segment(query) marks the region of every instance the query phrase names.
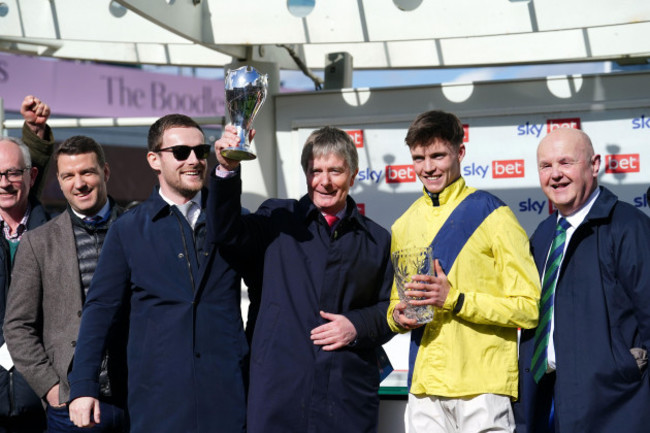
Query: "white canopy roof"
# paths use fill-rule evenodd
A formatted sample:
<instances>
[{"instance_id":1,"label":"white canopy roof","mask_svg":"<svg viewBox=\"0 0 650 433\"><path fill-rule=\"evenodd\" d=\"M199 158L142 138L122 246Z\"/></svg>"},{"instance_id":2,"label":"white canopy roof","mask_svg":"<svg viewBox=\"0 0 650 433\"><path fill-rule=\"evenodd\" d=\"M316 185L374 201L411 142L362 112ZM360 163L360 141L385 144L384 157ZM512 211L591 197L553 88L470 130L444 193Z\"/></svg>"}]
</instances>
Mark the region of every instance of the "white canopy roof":
<instances>
[{"instance_id":1,"label":"white canopy roof","mask_svg":"<svg viewBox=\"0 0 650 433\"><path fill-rule=\"evenodd\" d=\"M287 3L300 4L311 0L48 0L0 0L0 50L41 56L127 63L200 66L224 66L234 59L277 62L283 70L297 67L281 43L295 50L310 68L324 68L326 53L345 51L352 55L355 69L424 68L500 65L605 60L645 62L650 53L650 2L644 0L426 0L318 0L309 14L303 18L292 15Z\"/></svg>"}]
</instances>

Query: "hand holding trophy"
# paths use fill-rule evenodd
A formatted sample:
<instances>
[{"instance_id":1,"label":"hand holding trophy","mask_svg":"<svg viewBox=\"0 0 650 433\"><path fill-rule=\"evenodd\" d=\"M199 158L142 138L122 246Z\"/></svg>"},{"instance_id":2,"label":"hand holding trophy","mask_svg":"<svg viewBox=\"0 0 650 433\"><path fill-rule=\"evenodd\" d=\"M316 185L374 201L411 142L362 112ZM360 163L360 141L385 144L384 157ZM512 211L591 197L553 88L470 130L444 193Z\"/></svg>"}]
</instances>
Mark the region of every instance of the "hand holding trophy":
<instances>
[{"instance_id":1,"label":"hand holding trophy","mask_svg":"<svg viewBox=\"0 0 650 433\"><path fill-rule=\"evenodd\" d=\"M225 82L225 92L226 106L231 122L237 129L239 140L238 147L222 149L221 153L224 157L235 160L251 160L257 157L250 150L249 134L255 117L266 98L268 75L261 75L255 68L248 66L243 66L237 69L227 71Z\"/></svg>"},{"instance_id":2,"label":"hand holding trophy","mask_svg":"<svg viewBox=\"0 0 650 433\"><path fill-rule=\"evenodd\" d=\"M414 275L432 275L434 271L433 266L433 253L431 247L424 248L409 248L395 251L391 254L391 258L394 270L395 283L400 300L408 306L404 311L406 315L409 319L416 319L418 324L424 324L429 322L433 319L434 311L432 305L415 305L411 304L411 300L418 299L410 296L409 289L404 286L411 282Z\"/></svg>"}]
</instances>

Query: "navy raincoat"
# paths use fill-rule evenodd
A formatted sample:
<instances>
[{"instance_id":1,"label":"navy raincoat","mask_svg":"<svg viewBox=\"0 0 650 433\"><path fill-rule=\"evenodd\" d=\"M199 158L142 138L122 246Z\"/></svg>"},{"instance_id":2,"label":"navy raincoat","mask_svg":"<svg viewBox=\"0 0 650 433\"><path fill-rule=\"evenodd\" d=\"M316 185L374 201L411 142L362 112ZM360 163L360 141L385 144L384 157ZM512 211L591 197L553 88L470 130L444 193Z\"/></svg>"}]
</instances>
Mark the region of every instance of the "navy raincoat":
<instances>
[{"instance_id":1,"label":"navy raincoat","mask_svg":"<svg viewBox=\"0 0 650 433\"><path fill-rule=\"evenodd\" d=\"M353 200L348 196L346 214L332 234L321 214L306 195L300 201L275 199L264 202L256 213L242 216L240 209L241 181L239 175L226 179L219 179L213 175L210 188L209 223L218 225L214 232L223 234L217 242L234 244L240 252L248 254L248 272L262 272L262 295L251 351L249 396L248 401L248 433L334 433L358 433L373 432L377 429L379 376L376 349L393 336L386 320L393 275L389 256L390 237L387 231L359 213ZM310 330L327 322L319 316L320 311L345 315L355 326L359 338L352 345L335 351L325 351L310 340Z\"/></svg>"},{"instance_id":2,"label":"navy raincoat","mask_svg":"<svg viewBox=\"0 0 650 433\"><path fill-rule=\"evenodd\" d=\"M650 382L647 365L638 367L630 348L650 349L650 218L629 204L618 201L613 193L601 186L601 192L582 224L577 228L567 247L556 286L554 339L557 367L554 389L555 421L561 433L597 432L602 433L639 433L648 431L650 423ZM535 329L522 331L520 354L520 403L516 404L517 433L534 433L547 432L551 404L549 384L543 380L535 384L530 367L534 344ZM531 240L534 258L542 274L558 216L555 212L537 228Z\"/></svg>"},{"instance_id":3,"label":"navy raincoat","mask_svg":"<svg viewBox=\"0 0 650 433\"><path fill-rule=\"evenodd\" d=\"M248 349L243 330L240 309L240 278L209 240L195 248L201 217L194 232L176 207L170 207L160 196L156 188L149 199L126 213L112 225L107 235L84 308L74 359L73 371L69 376L71 387L71 399L82 396L98 396L97 375L109 326L123 304L129 308L128 369L128 407L132 432L154 433L244 433L245 426L244 360Z\"/></svg>"}]
</instances>

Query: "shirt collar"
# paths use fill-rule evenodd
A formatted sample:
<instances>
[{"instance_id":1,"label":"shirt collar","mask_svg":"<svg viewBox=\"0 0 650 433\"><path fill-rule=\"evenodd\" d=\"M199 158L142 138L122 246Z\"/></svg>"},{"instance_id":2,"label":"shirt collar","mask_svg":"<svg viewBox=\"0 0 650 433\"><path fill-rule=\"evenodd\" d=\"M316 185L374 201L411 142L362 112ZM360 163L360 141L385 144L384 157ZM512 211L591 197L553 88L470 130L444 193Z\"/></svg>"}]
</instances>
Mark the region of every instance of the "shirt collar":
<instances>
[{"instance_id":1,"label":"shirt collar","mask_svg":"<svg viewBox=\"0 0 650 433\"><path fill-rule=\"evenodd\" d=\"M573 228L578 227L582 223L593 206L600 193L600 188L596 188L589 197L586 203L578 210L572 214L567 216L563 216L558 210L558 221L562 216L570 223Z\"/></svg>"},{"instance_id":2,"label":"shirt collar","mask_svg":"<svg viewBox=\"0 0 650 433\"><path fill-rule=\"evenodd\" d=\"M184 204L178 204L172 201L172 200L165 196L161 189L159 189L159 193L162 199L170 206L175 206L188 221L193 227L199 215L194 215L194 218L188 215L191 205L194 204L198 205L199 210L201 207L201 191L199 190L194 197L193 197Z\"/></svg>"},{"instance_id":3,"label":"shirt collar","mask_svg":"<svg viewBox=\"0 0 650 433\"><path fill-rule=\"evenodd\" d=\"M347 201L343 209L337 213L336 214L335 216L340 220L342 220L346 214L347 206ZM323 212L320 213L324 216L326 214Z\"/></svg>"},{"instance_id":4,"label":"shirt collar","mask_svg":"<svg viewBox=\"0 0 650 433\"><path fill-rule=\"evenodd\" d=\"M97 216L101 217L102 221L107 220L109 216L110 210L110 202L108 198L107 197L106 202L102 208L96 214L92 215L84 215L78 212L70 206L71 211L81 220L83 220L86 218L91 218Z\"/></svg>"},{"instance_id":5,"label":"shirt collar","mask_svg":"<svg viewBox=\"0 0 650 433\"><path fill-rule=\"evenodd\" d=\"M161 189L159 187L158 192L159 194L164 201L171 206L175 206L180 207L185 205L178 204L173 201L169 198L165 196ZM186 205L191 201L201 206L201 190L199 190L194 197L193 197L184 204Z\"/></svg>"},{"instance_id":6,"label":"shirt collar","mask_svg":"<svg viewBox=\"0 0 650 433\"><path fill-rule=\"evenodd\" d=\"M21 240L22 236L27 229L27 225L31 212L32 208L31 203L28 202L26 210L24 215L17 227L15 233L11 234L9 225L4 223L2 216L0 216L0 221L2 221L3 234L6 240Z\"/></svg>"},{"instance_id":7,"label":"shirt collar","mask_svg":"<svg viewBox=\"0 0 650 433\"><path fill-rule=\"evenodd\" d=\"M341 220L348 219L351 221L355 221L359 226L368 231L364 218L357 209L356 203L349 194L347 197L345 210L336 214ZM316 219L318 214L320 213L307 194L300 199L297 209L305 220L310 219Z\"/></svg>"}]
</instances>

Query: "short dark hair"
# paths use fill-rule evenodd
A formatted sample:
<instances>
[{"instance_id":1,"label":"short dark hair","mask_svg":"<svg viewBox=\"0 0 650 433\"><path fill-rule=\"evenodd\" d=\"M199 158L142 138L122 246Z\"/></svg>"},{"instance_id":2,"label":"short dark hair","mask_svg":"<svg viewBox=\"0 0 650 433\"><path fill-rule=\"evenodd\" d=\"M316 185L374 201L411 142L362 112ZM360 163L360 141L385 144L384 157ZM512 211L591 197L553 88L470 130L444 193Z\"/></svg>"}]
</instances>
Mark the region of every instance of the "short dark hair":
<instances>
[{"instance_id":1,"label":"short dark hair","mask_svg":"<svg viewBox=\"0 0 650 433\"><path fill-rule=\"evenodd\" d=\"M353 174L358 170L358 155L355 144L348 133L338 128L326 126L311 133L307 139L303 148L301 158L301 164L304 172L307 173L309 162L315 158L332 153L337 154L345 160Z\"/></svg>"},{"instance_id":2,"label":"short dark hair","mask_svg":"<svg viewBox=\"0 0 650 433\"><path fill-rule=\"evenodd\" d=\"M458 150L463 141L464 135L464 131L463 126L459 118L453 114L438 110L433 110L419 114L409 127L405 140L406 143L411 149L418 146L426 146L436 139L440 139L448 142L452 145L454 149Z\"/></svg>"},{"instance_id":3,"label":"short dark hair","mask_svg":"<svg viewBox=\"0 0 650 433\"><path fill-rule=\"evenodd\" d=\"M167 115L160 118L155 122L151 126L148 133L148 150L153 152L159 150L162 145L162 139L165 131L171 128L178 127L197 128L203 135L203 131L198 123L188 116L176 113Z\"/></svg>"},{"instance_id":4,"label":"short dark hair","mask_svg":"<svg viewBox=\"0 0 650 433\"><path fill-rule=\"evenodd\" d=\"M98 164L103 169L106 163L105 156L102 146L93 139L87 136L80 136L71 137L63 141L55 152L54 155L55 164L57 164L57 173L58 171L58 159L61 154L68 155L76 155L88 153L95 153Z\"/></svg>"}]
</instances>

